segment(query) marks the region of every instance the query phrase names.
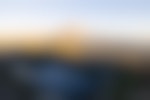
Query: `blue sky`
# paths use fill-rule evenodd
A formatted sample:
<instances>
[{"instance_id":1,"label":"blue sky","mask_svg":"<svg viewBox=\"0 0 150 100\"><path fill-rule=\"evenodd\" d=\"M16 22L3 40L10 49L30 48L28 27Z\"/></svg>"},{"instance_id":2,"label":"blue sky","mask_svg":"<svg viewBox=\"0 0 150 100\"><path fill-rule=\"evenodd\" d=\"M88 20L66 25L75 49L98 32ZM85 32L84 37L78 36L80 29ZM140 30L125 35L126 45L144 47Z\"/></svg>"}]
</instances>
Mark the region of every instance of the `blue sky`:
<instances>
[{"instance_id":1,"label":"blue sky","mask_svg":"<svg viewBox=\"0 0 150 100\"><path fill-rule=\"evenodd\" d=\"M75 20L86 25L92 30L98 31L101 30L105 30L127 32L140 32L138 31L145 32L150 32L150 1L148 0L0 0L0 28L3 29L9 29L14 28L12 29L33 28L53 28L53 27L65 24L67 21L71 20Z\"/></svg>"}]
</instances>

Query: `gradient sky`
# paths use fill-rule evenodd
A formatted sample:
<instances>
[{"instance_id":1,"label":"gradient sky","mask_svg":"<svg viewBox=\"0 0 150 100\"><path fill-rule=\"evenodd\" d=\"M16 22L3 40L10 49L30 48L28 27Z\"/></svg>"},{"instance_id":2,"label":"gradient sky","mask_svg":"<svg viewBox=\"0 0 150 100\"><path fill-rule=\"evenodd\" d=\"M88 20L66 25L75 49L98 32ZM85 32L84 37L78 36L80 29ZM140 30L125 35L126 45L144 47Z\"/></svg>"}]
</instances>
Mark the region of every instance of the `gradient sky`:
<instances>
[{"instance_id":1,"label":"gradient sky","mask_svg":"<svg viewBox=\"0 0 150 100\"><path fill-rule=\"evenodd\" d=\"M90 29L96 31L102 30L106 30L122 32L150 32L150 1L148 0L0 0L0 29L5 30L18 29L39 28L52 28L56 26L62 25L68 21L71 20L75 20L81 23L86 25Z\"/></svg>"}]
</instances>

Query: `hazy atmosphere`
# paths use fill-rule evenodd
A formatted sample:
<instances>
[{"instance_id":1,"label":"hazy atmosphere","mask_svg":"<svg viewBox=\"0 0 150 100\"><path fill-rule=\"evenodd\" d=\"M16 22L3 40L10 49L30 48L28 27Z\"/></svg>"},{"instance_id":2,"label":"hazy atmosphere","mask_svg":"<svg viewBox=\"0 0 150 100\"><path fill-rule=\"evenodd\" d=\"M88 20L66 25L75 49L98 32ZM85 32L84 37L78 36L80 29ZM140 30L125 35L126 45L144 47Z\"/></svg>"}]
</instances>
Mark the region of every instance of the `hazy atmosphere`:
<instances>
[{"instance_id":1,"label":"hazy atmosphere","mask_svg":"<svg viewBox=\"0 0 150 100\"><path fill-rule=\"evenodd\" d=\"M0 0L0 100L150 100L150 0Z\"/></svg>"}]
</instances>

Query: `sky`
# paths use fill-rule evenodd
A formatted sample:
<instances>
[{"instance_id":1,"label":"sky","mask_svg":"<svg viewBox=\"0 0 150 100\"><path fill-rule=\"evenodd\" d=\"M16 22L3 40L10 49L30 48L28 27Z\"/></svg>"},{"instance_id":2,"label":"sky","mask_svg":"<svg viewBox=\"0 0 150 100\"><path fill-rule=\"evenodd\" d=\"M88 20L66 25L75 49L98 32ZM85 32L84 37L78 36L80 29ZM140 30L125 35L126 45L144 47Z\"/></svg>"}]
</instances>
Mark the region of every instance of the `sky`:
<instances>
[{"instance_id":1,"label":"sky","mask_svg":"<svg viewBox=\"0 0 150 100\"><path fill-rule=\"evenodd\" d=\"M123 37L127 36L136 37L150 37L149 32L150 34L150 1L148 0L0 0L0 31L5 30L12 32L11 31L23 30L32 29L53 29L56 27L62 26L67 23L73 21L80 24L82 27L82 25L87 27L91 32L99 34L99 32L103 31L107 31L112 32L112 33L108 35L114 35Z\"/></svg>"}]
</instances>

